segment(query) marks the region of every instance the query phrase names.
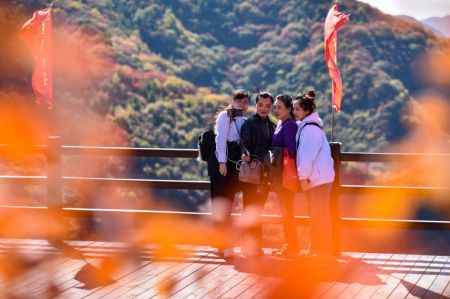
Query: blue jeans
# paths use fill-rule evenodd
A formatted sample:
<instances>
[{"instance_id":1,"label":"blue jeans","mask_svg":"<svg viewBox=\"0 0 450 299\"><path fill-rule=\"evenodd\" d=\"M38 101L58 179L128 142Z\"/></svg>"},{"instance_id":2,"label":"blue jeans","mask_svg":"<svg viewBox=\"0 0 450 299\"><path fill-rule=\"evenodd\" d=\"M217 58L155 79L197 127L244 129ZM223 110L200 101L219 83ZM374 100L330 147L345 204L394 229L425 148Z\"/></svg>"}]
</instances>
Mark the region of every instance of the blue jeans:
<instances>
[{"instance_id":1,"label":"blue jeans","mask_svg":"<svg viewBox=\"0 0 450 299\"><path fill-rule=\"evenodd\" d=\"M331 254L332 247L331 236L331 225L330 202L330 197L332 184L331 183L325 184L314 187L306 191L306 195L310 220L311 240L311 253L322 254Z\"/></svg>"}]
</instances>

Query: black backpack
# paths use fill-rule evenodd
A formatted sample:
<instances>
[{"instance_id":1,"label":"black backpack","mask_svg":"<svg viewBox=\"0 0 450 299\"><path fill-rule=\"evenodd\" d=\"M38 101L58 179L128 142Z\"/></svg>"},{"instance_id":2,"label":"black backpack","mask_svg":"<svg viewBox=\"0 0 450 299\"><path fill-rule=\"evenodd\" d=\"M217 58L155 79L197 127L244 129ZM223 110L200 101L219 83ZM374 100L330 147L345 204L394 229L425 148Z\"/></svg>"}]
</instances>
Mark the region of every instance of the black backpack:
<instances>
[{"instance_id":1,"label":"black backpack","mask_svg":"<svg viewBox=\"0 0 450 299\"><path fill-rule=\"evenodd\" d=\"M212 127L207 130L201 133L199 137L198 138L198 147L201 160L208 162L211 155L214 155L216 147L215 138L214 128Z\"/></svg>"}]
</instances>

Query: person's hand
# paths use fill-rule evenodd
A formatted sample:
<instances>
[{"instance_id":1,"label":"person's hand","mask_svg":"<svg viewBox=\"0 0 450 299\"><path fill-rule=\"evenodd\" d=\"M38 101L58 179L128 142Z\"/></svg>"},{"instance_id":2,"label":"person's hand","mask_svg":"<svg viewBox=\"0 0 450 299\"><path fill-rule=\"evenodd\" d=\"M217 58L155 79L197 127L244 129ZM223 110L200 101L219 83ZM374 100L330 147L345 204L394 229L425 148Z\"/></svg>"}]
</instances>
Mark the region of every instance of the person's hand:
<instances>
[{"instance_id":1,"label":"person's hand","mask_svg":"<svg viewBox=\"0 0 450 299\"><path fill-rule=\"evenodd\" d=\"M241 160L245 162L249 162L250 160L250 155L249 157L248 153L243 153L241 157Z\"/></svg>"},{"instance_id":2,"label":"person's hand","mask_svg":"<svg viewBox=\"0 0 450 299\"><path fill-rule=\"evenodd\" d=\"M219 168L219 172L222 176L226 176L227 174L227 164L225 163L220 163Z\"/></svg>"},{"instance_id":3,"label":"person's hand","mask_svg":"<svg viewBox=\"0 0 450 299\"><path fill-rule=\"evenodd\" d=\"M302 179L304 180L300 180L300 184L302 191L306 191L309 187L309 180L307 179Z\"/></svg>"}]
</instances>

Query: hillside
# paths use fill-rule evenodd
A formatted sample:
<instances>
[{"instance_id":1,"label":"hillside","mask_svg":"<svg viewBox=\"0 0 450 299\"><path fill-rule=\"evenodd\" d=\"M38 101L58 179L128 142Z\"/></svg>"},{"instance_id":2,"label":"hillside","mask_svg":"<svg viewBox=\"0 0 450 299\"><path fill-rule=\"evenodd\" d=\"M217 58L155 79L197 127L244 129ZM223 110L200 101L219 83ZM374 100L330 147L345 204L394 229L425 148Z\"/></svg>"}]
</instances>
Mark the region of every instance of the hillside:
<instances>
[{"instance_id":1,"label":"hillside","mask_svg":"<svg viewBox=\"0 0 450 299\"><path fill-rule=\"evenodd\" d=\"M314 0L291 1L211 0L206 1L162 0L141 1L133 0L54 1L55 73L55 100L60 122L57 127L67 144L126 145L141 147L171 147L194 148L199 132L206 127L233 89L259 87L275 94L287 91L291 93L310 87L317 89L319 111L330 131L330 80L324 63L323 44L323 21L330 6L324 1L320 3ZM444 42L422 27L382 13L363 3L342 0L341 11L352 14L350 22L339 33L339 63L344 86L342 112L336 116L335 140L342 142L345 151L374 151L381 150L405 134L401 114L412 95L424 87L416 78L414 66L417 58L430 49ZM2 3L1 39L0 86L3 98L20 98L22 103L33 102L29 84L32 62L28 53L15 34L32 12L44 6L30 0L10 0ZM194 161L147 160L141 159L129 167L116 167L107 174L117 176L131 171L137 176L147 177L192 179L206 176L204 170ZM206 196L181 190L176 196L190 208L203 202Z\"/></svg>"},{"instance_id":2,"label":"hillside","mask_svg":"<svg viewBox=\"0 0 450 299\"><path fill-rule=\"evenodd\" d=\"M426 25L434 29L439 32L444 36L448 38L450 38L450 16L446 16L444 17L434 17L423 20L421 22Z\"/></svg>"}]
</instances>

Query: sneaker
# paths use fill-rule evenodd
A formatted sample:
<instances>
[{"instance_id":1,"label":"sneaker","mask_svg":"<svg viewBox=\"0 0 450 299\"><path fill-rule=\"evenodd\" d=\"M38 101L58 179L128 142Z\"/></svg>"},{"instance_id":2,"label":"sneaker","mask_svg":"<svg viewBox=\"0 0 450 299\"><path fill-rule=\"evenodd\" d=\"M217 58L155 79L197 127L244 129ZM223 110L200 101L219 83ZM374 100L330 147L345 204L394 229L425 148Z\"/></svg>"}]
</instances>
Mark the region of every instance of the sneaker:
<instances>
[{"instance_id":1,"label":"sneaker","mask_svg":"<svg viewBox=\"0 0 450 299\"><path fill-rule=\"evenodd\" d=\"M264 251L260 248L259 250L249 251L250 250L245 250L239 255L244 258L248 258L261 257L265 255Z\"/></svg>"},{"instance_id":2,"label":"sneaker","mask_svg":"<svg viewBox=\"0 0 450 299\"><path fill-rule=\"evenodd\" d=\"M215 255L220 257L224 259L228 259L233 257L234 255L234 250L231 246L231 248L219 248L215 249L214 253Z\"/></svg>"},{"instance_id":3,"label":"sneaker","mask_svg":"<svg viewBox=\"0 0 450 299\"><path fill-rule=\"evenodd\" d=\"M290 259L295 258L299 256L299 250L295 250L290 248L286 245L285 245L279 249L271 251L271 255L275 257L280 258Z\"/></svg>"},{"instance_id":4,"label":"sneaker","mask_svg":"<svg viewBox=\"0 0 450 299\"><path fill-rule=\"evenodd\" d=\"M219 257L223 257L224 255L224 249L222 248L216 248L213 252L213 254Z\"/></svg>"},{"instance_id":5,"label":"sneaker","mask_svg":"<svg viewBox=\"0 0 450 299\"><path fill-rule=\"evenodd\" d=\"M223 258L226 259L232 258L234 255L234 250L231 246L231 248L225 248L223 252Z\"/></svg>"},{"instance_id":6,"label":"sneaker","mask_svg":"<svg viewBox=\"0 0 450 299\"><path fill-rule=\"evenodd\" d=\"M330 264L336 262L336 258L330 254L323 254L312 253L307 256L308 260L313 263L322 264Z\"/></svg>"}]
</instances>

